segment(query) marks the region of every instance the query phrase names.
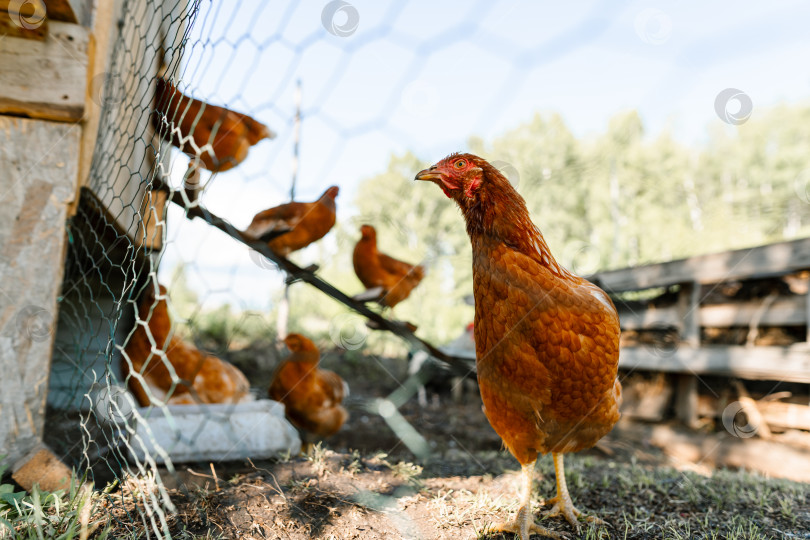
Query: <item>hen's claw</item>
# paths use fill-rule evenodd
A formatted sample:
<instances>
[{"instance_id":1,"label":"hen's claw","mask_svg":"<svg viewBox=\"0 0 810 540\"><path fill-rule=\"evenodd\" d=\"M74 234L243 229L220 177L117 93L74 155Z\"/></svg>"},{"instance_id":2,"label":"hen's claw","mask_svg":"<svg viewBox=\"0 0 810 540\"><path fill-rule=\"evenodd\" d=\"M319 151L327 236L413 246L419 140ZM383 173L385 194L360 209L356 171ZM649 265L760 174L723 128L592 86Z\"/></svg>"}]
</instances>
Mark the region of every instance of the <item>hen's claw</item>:
<instances>
[{"instance_id":1,"label":"hen's claw","mask_svg":"<svg viewBox=\"0 0 810 540\"><path fill-rule=\"evenodd\" d=\"M553 455L557 485L557 495L544 501L543 505L554 503L551 509L543 513L543 518L549 518L558 516L562 514L575 530L579 531L579 518L583 514L574 505L568 491L564 473L564 468L563 455L555 453ZM606 525L606 522L594 516L584 516L584 521L601 525Z\"/></svg>"},{"instance_id":2,"label":"hen's claw","mask_svg":"<svg viewBox=\"0 0 810 540\"><path fill-rule=\"evenodd\" d=\"M487 528L486 533L509 533L518 534L521 540L528 540L533 535L539 535L557 540L563 540L568 538L568 536L545 528L531 521L526 506L520 508L515 520L491 526Z\"/></svg>"},{"instance_id":3,"label":"hen's claw","mask_svg":"<svg viewBox=\"0 0 810 540\"><path fill-rule=\"evenodd\" d=\"M575 507L571 502L561 504L558 497L556 496L547 500L543 504L553 504L551 509L543 513L543 518L551 518L563 515L566 519L577 531L579 527L579 518L582 516L585 521L599 525L606 525L606 521L594 516L583 516L582 512Z\"/></svg>"}]
</instances>

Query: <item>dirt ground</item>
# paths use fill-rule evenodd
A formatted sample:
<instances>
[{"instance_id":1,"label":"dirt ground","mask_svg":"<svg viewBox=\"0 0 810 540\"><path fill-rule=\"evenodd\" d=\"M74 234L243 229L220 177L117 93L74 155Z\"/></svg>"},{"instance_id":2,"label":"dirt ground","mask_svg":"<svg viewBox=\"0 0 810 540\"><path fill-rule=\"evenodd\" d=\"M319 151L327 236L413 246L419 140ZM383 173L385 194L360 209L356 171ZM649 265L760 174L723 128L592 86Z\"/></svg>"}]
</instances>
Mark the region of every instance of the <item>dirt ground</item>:
<instances>
[{"instance_id":1,"label":"dirt ground","mask_svg":"<svg viewBox=\"0 0 810 540\"><path fill-rule=\"evenodd\" d=\"M519 498L517 465L510 455L497 451L468 452L453 449L421 466L382 454L338 453L320 448L307 458L299 457L287 461L256 463L234 471L219 470L216 481L206 469L181 472L184 484L172 492L179 511L171 524L177 536L258 539L272 538L305 539L409 539L504 538L486 534L487 526L515 515ZM627 462L585 454L568 459L567 476L572 496L580 508L606 520L607 526L583 526L579 535L560 517L542 522L552 530L568 533L573 538L616 538L639 539L668 538L810 538L810 491L807 485L783 480L770 480L743 472L719 471L707 476L666 466L643 464L633 459ZM538 465L534 492L535 516L539 516L541 499L554 493L554 478L549 458Z\"/></svg>"},{"instance_id":2,"label":"dirt ground","mask_svg":"<svg viewBox=\"0 0 810 540\"><path fill-rule=\"evenodd\" d=\"M171 495L179 511L171 524L177 536L258 539L409 539L506 538L485 533L489 525L513 516L519 505L518 463L505 451L475 402L455 404L435 399L424 408L412 401L401 407L405 418L419 429L433 451L419 466L407 447L379 416L355 411L349 425L310 454L271 462L216 465L216 480L206 463L179 469ZM713 468L722 455L691 460L681 446L700 449L687 430L668 426L669 439L661 435L661 427L624 422L595 449L565 458L568 486L578 507L605 520L606 526L583 525L579 535L561 517L542 521L547 528L569 534L571 538L675 539L706 538L810 538L810 484L765 477L761 474ZM551 459L547 456L538 463L534 496L534 515L540 518L542 498L553 496L555 487ZM784 461L770 446L758 459L766 463ZM673 443L675 454L655 445L657 438ZM699 434L697 441L716 440Z\"/></svg>"},{"instance_id":3,"label":"dirt ground","mask_svg":"<svg viewBox=\"0 0 810 540\"><path fill-rule=\"evenodd\" d=\"M407 362L372 361L345 355L327 355L323 364L337 371L351 384L350 419L339 433L323 442L307 456L286 456L274 461L179 464L174 474L160 474L178 511L169 517L169 527L174 538L307 539L410 539L505 538L511 535L487 534L487 526L513 517L519 505L519 466L486 421L474 383L468 383L460 401L451 400L450 387L458 383L445 374L425 391L426 403L420 405L408 384ZM572 498L580 509L607 522L600 526L583 524L578 533L563 518L542 519L542 525L575 538L612 539L810 539L810 461L810 444L806 431L779 434L774 441L736 438L716 426L707 425L703 431L688 430L673 422L644 423L623 419L596 448L566 457L566 474ZM538 461L533 496L533 515L540 520L543 500L554 495L555 481L550 455ZM403 397L394 415L380 416L377 399ZM130 520L126 537L142 537ZM252 382L262 389L261 374L250 374Z\"/></svg>"}]
</instances>

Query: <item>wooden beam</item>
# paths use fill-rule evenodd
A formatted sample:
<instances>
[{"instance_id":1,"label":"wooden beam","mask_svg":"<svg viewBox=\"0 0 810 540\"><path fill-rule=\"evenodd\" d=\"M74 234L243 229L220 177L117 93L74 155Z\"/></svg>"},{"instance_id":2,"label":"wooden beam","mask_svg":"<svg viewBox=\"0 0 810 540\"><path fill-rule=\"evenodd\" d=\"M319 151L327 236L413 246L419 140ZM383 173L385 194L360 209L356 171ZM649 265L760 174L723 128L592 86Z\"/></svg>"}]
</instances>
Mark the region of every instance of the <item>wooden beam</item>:
<instances>
[{"instance_id":1,"label":"wooden beam","mask_svg":"<svg viewBox=\"0 0 810 540\"><path fill-rule=\"evenodd\" d=\"M114 28L113 21L113 2L100 2L97 7L91 32L89 33L88 48L88 67L86 79L84 125L82 135L79 159L79 180L77 188L84 186L88 180L94 151L98 135L102 101L99 99L105 79L104 74L108 70L110 51ZM76 212L76 204L68 210L71 216Z\"/></svg>"},{"instance_id":2,"label":"wooden beam","mask_svg":"<svg viewBox=\"0 0 810 540\"><path fill-rule=\"evenodd\" d=\"M682 286L678 298L678 304L679 314L683 321L683 328L681 334L682 341L691 347L700 347L700 311L699 307L700 297L700 285L696 282L691 282Z\"/></svg>"},{"instance_id":3,"label":"wooden beam","mask_svg":"<svg viewBox=\"0 0 810 540\"><path fill-rule=\"evenodd\" d=\"M700 327L716 327L721 328L737 326L748 326L761 307L761 301L748 301L746 302L730 302L726 304L705 305L699 308ZM675 306L662 308L652 307L645 309L625 310L620 303L617 306L622 330L637 330L666 327L682 328L684 323ZM772 303L762 315L759 326L802 326L808 323L807 300L805 296L783 297Z\"/></svg>"},{"instance_id":4,"label":"wooden beam","mask_svg":"<svg viewBox=\"0 0 810 540\"><path fill-rule=\"evenodd\" d=\"M804 383L810 383L810 348L805 342L787 347L704 346L700 348L680 347L670 355L663 356L648 348L639 346L621 348L620 354L620 368L631 370L635 369L666 372L707 374L738 377L743 379L785 381Z\"/></svg>"},{"instance_id":5,"label":"wooden beam","mask_svg":"<svg viewBox=\"0 0 810 540\"><path fill-rule=\"evenodd\" d=\"M624 309L620 302L616 305L620 320L620 325L622 330L637 330L672 327L681 330L683 326L683 320L679 314L676 306L661 308L652 307L645 309L636 309L632 310Z\"/></svg>"},{"instance_id":6,"label":"wooden beam","mask_svg":"<svg viewBox=\"0 0 810 540\"><path fill-rule=\"evenodd\" d=\"M0 56L3 60L3 66L0 70L0 113L67 122L79 122L84 113L87 76L88 30L81 25L53 22L46 40L42 42L12 37L0 38Z\"/></svg>"},{"instance_id":7,"label":"wooden beam","mask_svg":"<svg viewBox=\"0 0 810 540\"><path fill-rule=\"evenodd\" d=\"M3 209L0 215L0 259L3 263L3 279L0 285L0 410L0 453L13 463L32 449L41 439L44 426L45 404L55 328L58 311L57 298L60 292L64 268L66 244L65 223L67 206L74 198L80 128L76 125L0 116L0 199Z\"/></svg>"},{"instance_id":8,"label":"wooden beam","mask_svg":"<svg viewBox=\"0 0 810 540\"><path fill-rule=\"evenodd\" d=\"M676 417L684 423L688 428L696 428L698 425L698 381L696 376L688 373L681 373L677 375L677 385L675 407L676 413Z\"/></svg>"},{"instance_id":9,"label":"wooden beam","mask_svg":"<svg viewBox=\"0 0 810 540\"><path fill-rule=\"evenodd\" d=\"M810 406L792 403L788 403L775 401L757 401L757 406L766 422L771 426L778 427L785 429L795 429L810 430Z\"/></svg>"},{"instance_id":10,"label":"wooden beam","mask_svg":"<svg viewBox=\"0 0 810 540\"><path fill-rule=\"evenodd\" d=\"M750 323L761 307L761 301L753 302L733 303L703 306L700 310L701 327L721 327L746 326ZM801 326L807 324L806 301L805 297L797 296L780 299L772 303L762 315L759 321L759 326L783 326L794 325Z\"/></svg>"},{"instance_id":11,"label":"wooden beam","mask_svg":"<svg viewBox=\"0 0 810 540\"><path fill-rule=\"evenodd\" d=\"M92 18L93 0L45 0L48 18L54 21L58 21L84 25L89 26ZM114 2L106 1L98 2L100 10L105 4L110 5Z\"/></svg>"},{"instance_id":12,"label":"wooden beam","mask_svg":"<svg viewBox=\"0 0 810 540\"><path fill-rule=\"evenodd\" d=\"M323 280L313 272L303 269L288 259L275 253L263 242L249 239L227 221L214 215L202 206L187 207L182 195L177 191L170 191L167 185L156 179L153 183L153 188L171 192L170 201L184 209L188 219L200 218L274 262L284 272L300 281L303 281L376 323L378 328L399 336L414 346L424 349L438 360L447 363L458 373L466 377L475 373L475 365L467 358L447 353L418 337L402 322L386 319L363 303L357 301Z\"/></svg>"},{"instance_id":13,"label":"wooden beam","mask_svg":"<svg viewBox=\"0 0 810 540\"><path fill-rule=\"evenodd\" d=\"M634 267L602 272L588 278L597 281L609 293L624 292L691 282L697 282L703 284L739 279L755 276L760 277L776 276L810 268L810 238L802 239L737 250L699 256L662 263Z\"/></svg>"}]
</instances>

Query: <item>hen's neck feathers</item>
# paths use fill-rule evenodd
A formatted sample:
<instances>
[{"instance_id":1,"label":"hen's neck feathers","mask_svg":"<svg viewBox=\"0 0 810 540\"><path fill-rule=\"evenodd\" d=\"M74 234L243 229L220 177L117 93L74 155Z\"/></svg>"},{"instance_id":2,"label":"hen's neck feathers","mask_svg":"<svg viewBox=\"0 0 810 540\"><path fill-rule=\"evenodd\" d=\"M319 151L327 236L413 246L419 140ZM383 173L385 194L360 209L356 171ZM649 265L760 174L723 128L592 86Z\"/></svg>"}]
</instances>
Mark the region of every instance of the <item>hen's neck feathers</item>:
<instances>
[{"instance_id":1,"label":"hen's neck feathers","mask_svg":"<svg viewBox=\"0 0 810 540\"><path fill-rule=\"evenodd\" d=\"M560 277L573 278L574 276L559 264L553 256L540 231L532 222L525 201L500 172L488 163L484 162L479 164L483 171L484 176L477 199L469 199L460 204L466 223L468 233L475 246L476 240L488 239L505 245L528 256Z\"/></svg>"}]
</instances>

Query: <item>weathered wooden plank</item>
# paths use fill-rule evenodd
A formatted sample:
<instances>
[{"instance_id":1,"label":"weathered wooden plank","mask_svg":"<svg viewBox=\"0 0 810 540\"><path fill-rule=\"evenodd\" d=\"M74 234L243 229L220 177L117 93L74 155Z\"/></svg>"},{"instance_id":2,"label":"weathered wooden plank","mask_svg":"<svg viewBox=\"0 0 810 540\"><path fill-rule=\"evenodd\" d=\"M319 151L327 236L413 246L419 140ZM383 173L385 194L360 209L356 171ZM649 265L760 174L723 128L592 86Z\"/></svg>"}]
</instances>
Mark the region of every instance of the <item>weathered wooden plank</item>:
<instances>
[{"instance_id":1,"label":"weathered wooden plank","mask_svg":"<svg viewBox=\"0 0 810 540\"><path fill-rule=\"evenodd\" d=\"M75 122L81 120L84 112L88 54L88 30L80 25L52 21L47 38L42 42L26 39L11 37L0 38L0 56L2 63L0 70L0 113L20 115L36 118Z\"/></svg>"},{"instance_id":2,"label":"weathered wooden plank","mask_svg":"<svg viewBox=\"0 0 810 540\"><path fill-rule=\"evenodd\" d=\"M94 150L98 137L103 101L100 97L106 89L102 87L106 82L106 74L109 69L110 52L117 27L113 24L114 16L114 2L101 2L96 8L93 18L93 27L90 36L88 52L88 71L87 80L90 81L85 98L85 106L84 123L79 160L79 188L87 183L90 173ZM80 197L76 196L76 203L69 210L69 215L74 215Z\"/></svg>"},{"instance_id":3,"label":"weathered wooden plank","mask_svg":"<svg viewBox=\"0 0 810 540\"><path fill-rule=\"evenodd\" d=\"M759 309L761 309L761 302L745 302L713 305L705 306L700 308L701 327L720 327L743 326L749 325ZM807 299L803 295L777 300L764 311L759 321L759 326L771 326L804 325L807 321L806 303Z\"/></svg>"},{"instance_id":4,"label":"weathered wooden plank","mask_svg":"<svg viewBox=\"0 0 810 540\"><path fill-rule=\"evenodd\" d=\"M669 327L678 329L682 328L684 322L678 311L677 307L639 309L627 310L619 302L616 307L619 315L621 330L637 330Z\"/></svg>"},{"instance_id":5,"label":"weathered wooden plank","mask_svg":"<svg viewBox=\"0 0 810 540\"><path fill-rule=\"evenodd\" d=\"M768 424L782 428L810 430L810 406L792 403L788 403L775 401L758 401L757 405L763 417Z\"/></svg>"},{"instance_id":6,"label":"weathered wooden plank","mask_svg":"<svg viewBox=\"0 0 810 540\"><path fill-rule=\"evenodd\" d=\"M59 21L84 25L89 26L92 18L93 0L45 0L48 18L54 21ZM113 2L103 2L102 0L101 4L110 4Z\"/></svg>"},{"instance_id":7,"label":"weathered wooden plank","mask_svg":"<svg viewBox=\"0 0 810 540\"><path fill-rule=\"evenodd\" d=\"M781 275L810 267L810 238L797 240L738 250L699 256L662 263L601 272L588 278L595 280L609 293L623 292L690 282L711 283L757 276Z\"/></svg>"},{"instance_id":8,"label":"weathered wooden plank","mask_svg":"<svg viewBox=\"0 0 810 540\"><path fill-rule=\"evenodd\" d=\"M786 347L705 346L700 348L682 346L670 353L661 354L650 348L634 346L622 348L620 352L620 368L631 370L635 369L679 373L714 374L757 380L774 380L806 383L810 383L810 347L804 343Z\"/></svg>"},{"instance_id":9,"label":"weathered wooden plank","mask_svg":"<svg viewBox=\"0 0 810 540\"><path fill-rule=\"evenodd\" d=\"M706 305L699 308L700 327L717 327L748 326L761 306L761 302L733 302L735 303ZM666 327L681 328L684 322L676 307L637 309L632 311L625 309L617 305L622 330L637 330ZM777 300L765 310L759 322L760 326L805 325L808 319L805 296L795 296Z\"/></svg>"},{"instance_id":10,"label":"weathered wooden plank","mask_svg":"<svg viewBox=\"0 0 810 540\"><path fill-rule=\"evenodd\" d=\"M66 242L65 227L66 208L75 192L80 129L79 125L0 116L0 200L4 209L0 214L0 374L0 454L5 454L12 463L28 452L42 435L51 354L57 310L57 296L61 286Z\"/></svg>"}]
</instances>

